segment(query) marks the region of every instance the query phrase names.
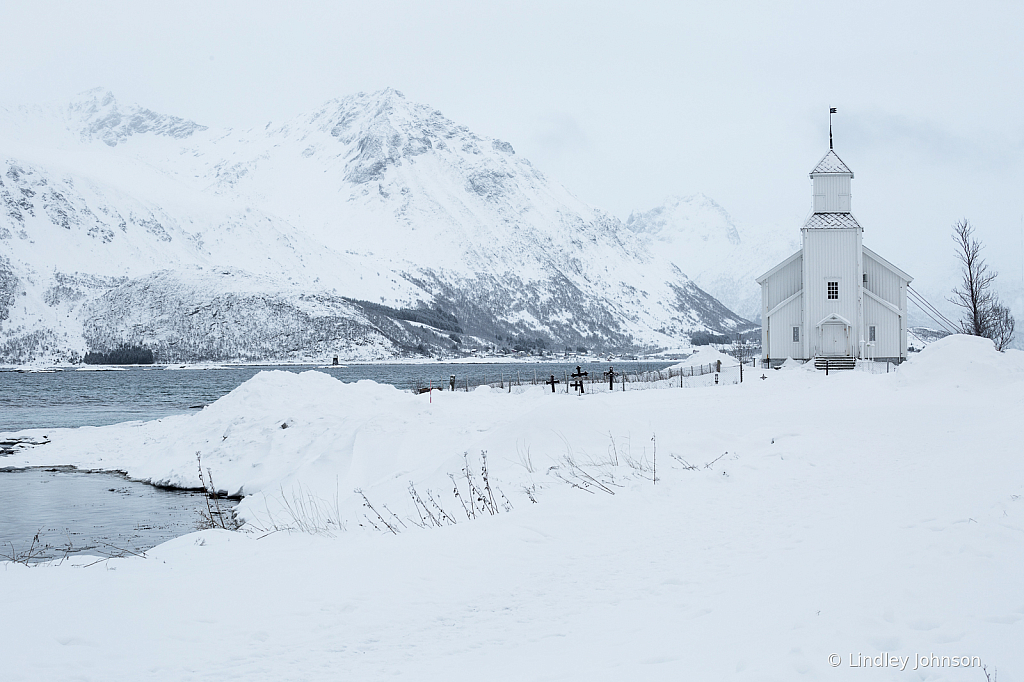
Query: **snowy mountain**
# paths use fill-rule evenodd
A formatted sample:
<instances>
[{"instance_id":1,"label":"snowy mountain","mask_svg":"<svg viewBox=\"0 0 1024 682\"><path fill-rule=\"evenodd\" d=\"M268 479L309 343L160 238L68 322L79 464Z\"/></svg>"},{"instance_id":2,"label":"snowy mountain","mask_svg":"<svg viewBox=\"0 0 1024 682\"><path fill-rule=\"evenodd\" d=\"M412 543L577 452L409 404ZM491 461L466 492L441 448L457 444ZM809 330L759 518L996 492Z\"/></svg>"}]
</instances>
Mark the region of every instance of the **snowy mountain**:
<instances>
[{"instance_id":1,"label":"snowy mountain","mask_svg":"<svg viewBox=\"0 0 1024 682\"><path fill-rule=\"evenodd\" d=\"M758 320L761 313L761 291L754 279L800 248L799 233L795 229L783 234L737 226L726 210L703 194L669 198L663 204L648 211L632 213L625 225L638 236L647 240L650 248L672 261L700 287L714 296L729 308L747 319Z\"/></svg>"},{"instance_id":2,"label":"snowy mountain","mask_svg":"<svg viewBox=\"0 0 1024 682\"><path fill-rule=\"evenodd\" d=\"M82 93L68 105L0 110L0 362L73 359L87 351L132 344L153 348L159 360L329 358L384 358L432 348L440 352L463 343L542 341L551 349L565 344L624 348L638 344L673 345L697 330L732 331L748 324L692 282L664 240L685 256L684 235L655 235L655 219L631 220L629 226L583 203L516 154L510 143L478 135L392 89L338 99L285 123L247 130L219 129L123 103L101 89Z\"/></svg>"}]
</instances>

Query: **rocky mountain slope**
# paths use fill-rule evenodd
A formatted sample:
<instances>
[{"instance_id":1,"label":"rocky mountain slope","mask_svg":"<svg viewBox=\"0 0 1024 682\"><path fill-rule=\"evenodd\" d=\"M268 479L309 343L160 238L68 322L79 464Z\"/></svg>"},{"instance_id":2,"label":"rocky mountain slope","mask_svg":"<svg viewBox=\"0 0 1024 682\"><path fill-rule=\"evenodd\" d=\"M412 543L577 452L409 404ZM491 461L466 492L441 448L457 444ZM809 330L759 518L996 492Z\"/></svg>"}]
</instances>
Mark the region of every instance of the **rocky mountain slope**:
<instances>
[{"instance_id":1,"label":"rocky mountain slope","mask_svg":"<svg viewBox=\"0 0 1024 682\"><path fill-rule=\"evenodd\" d=\"M641 238L648 240L651 249L660 253L678 266L700 287L714 296L729 308L747 319L759 320L761 312L761 293L755 279L800 248L800 232L796 228L780 233L769 228L759 230L737 225L727 211L706 195L671 196L661 205L647 211L633 213L626 221L626 226Z\"/></svg>"},{"instance_id":2,"label":"rocky mountain slope","mask_svg":"<svg viewBox=\"0 0 1024 682\"><path fill-rule=\"evenodd\" d=\"M68 105L0 110L0 362L72 360L90 350L106 350L124 344L152 347L159 361L185 360L375 358L518 340L559 349L563 344L622 349L640 344L674 345L696 330L733 331L747 324L685 275L684 259L659 246L653 219L631 220L629 226L581 202L520 157L508 142L480 136L390 89L333 100L312 113L258 130L216 129L119 101L102 89L83 93Z\"/></svg>"}]
</instances>

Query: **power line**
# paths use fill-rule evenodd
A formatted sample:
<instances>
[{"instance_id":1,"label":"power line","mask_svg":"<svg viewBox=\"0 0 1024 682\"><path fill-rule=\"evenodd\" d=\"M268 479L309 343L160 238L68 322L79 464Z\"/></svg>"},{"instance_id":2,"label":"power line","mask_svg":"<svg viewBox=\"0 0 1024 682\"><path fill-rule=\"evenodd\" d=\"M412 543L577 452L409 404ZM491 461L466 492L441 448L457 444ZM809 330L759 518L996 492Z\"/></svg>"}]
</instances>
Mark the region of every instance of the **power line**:
<instances>
[{"instance_id":1,"label":"power line","mask_svg":"<svg viewBox=\"0 0 1024 682\"><path fill-rule=\"evenodd\" d=\"M908 285L908 290L918 302L923 303L928 309L951 327L955 328L958 326L943 314L932 304L925 299L922 294Z\"/></svg>"},{"instance_id":2,"label":"power line","mask_svg":"<svg viewBox=\"0 0 1024 682\"><path fill-rule=\"evenodd\" d=\"M957 333L957 326L939 311L931 304L918 292L908 285L907 289L908 295L908 299L916 305L924 313L946 331L950 333Z\"/></svg>"},{"instance_id":3,"label":"power line","mask_svg":"<svg viewBox=\"0 0 1024 682\"><path fill-rule=\"evenodd\" d=\"M925 314L936 322L947 331L951 333L957 333L957 325L951 321L926 300L920 293L908 288L910 295L908 298L918 306Z\"/></svg>"},{"instance_id":4,"label":"power line","mask_svg":"<svg viewBox=\"0 0 1024 682\"><path fill-rule=\"evenodd\" d=\"M908 301L909 300L917 307L928 317L934 321L943 331L950 331L946 328L946 324L937 319L934 315L923 306L913 299L908 297Z\"/></svg>"},{"instance_id":5,"label":"power line","mask_svg":"<svg viewBox=\"0 0 1024 682\"><path fill-rule=\"evenodd\" d=\"M948 318L918 292L916 290L912 290L915 297L925 304L929 309L948 325L952 333L956 333L959 328L959 325Z\"/></svg>"}]
</instances>

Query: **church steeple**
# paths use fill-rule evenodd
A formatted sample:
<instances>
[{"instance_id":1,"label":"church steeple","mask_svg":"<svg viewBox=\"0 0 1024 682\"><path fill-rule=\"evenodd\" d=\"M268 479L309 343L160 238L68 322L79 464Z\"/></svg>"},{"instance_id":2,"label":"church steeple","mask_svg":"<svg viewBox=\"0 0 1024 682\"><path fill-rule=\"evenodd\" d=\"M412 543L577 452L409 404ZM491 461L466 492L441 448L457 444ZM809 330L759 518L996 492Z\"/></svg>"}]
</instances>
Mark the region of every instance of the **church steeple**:
<instances>
[{"instance_id":1,"label":"church steeple","mask_svg":"<svg viewBox=\"0 0 1024 682\"><path fill-rule=\"evenodd\" d=\"M851 181L854 176L853 172L838 156L831 148L810 173L813 184L813 210L814 214L823 213L851 213Z\"/></svg>"}]
</instances>

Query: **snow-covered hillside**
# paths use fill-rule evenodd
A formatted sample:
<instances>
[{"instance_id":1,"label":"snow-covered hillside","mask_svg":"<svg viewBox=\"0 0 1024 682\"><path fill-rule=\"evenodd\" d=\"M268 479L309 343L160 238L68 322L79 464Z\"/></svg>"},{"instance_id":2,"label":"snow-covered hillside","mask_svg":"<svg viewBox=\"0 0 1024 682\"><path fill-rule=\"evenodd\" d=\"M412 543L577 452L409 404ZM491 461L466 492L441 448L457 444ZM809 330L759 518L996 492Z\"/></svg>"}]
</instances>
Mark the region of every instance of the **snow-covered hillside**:
<instances>
[{"instance_id":1,"label":"snow-covered hillside","mask_svg":"<svg viewBox=\"0 0 1024 682\"><path fill-rule=\"evenodd\" d=\"M509 143L476 134L391 89L341 98L285 123L247 130L217 129L117 101L108 91L90 90L64 106L10 109L0 112L0 362L22 362L38 358L64 359L123 343L151 346L162 360L310 357L384 357L402 353L421 342L441 348L452 345L446 330L412 332L406 323L392 317L385 330L360 301L386 304L391 308L432 308L455 318L463 332L479 339L540 338L553 345L584 343L591 346L670 345L699 328L729 332L745 322L699 288L669 256L614 218L584 204L517 154ZM320 328L308 345L304 336L311 324Z\"/></svg>"},{"instance_id":2,"label":"snow-covered hillside","mask_svg":"<svg viewBox=\"0 0 1024 682\"><path fill-rule=\"evenodd\" d=\"M649 241L650 248L672 261L700 287L717 298L730 309L747 319L759 319L761 314L761 293L755 279L800 248L800 231L794 228L784 234L770 229L755 230L737 225L725 209L703 194L671 197L661 205L647 211L633 213L626 222L628 228Z\"/></svg>"}]
</instances>

